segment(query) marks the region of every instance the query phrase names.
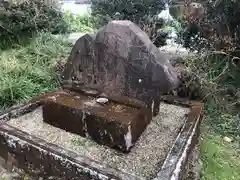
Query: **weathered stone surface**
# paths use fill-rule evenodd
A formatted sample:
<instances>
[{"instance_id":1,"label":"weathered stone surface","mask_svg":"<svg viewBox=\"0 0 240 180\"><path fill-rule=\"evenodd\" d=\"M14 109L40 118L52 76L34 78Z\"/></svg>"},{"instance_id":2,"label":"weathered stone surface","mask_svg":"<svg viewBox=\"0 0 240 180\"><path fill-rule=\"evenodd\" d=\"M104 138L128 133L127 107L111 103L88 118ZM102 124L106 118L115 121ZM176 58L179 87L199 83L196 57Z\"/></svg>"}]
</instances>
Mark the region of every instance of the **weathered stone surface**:
<instances>
[{"instance_id":1,"label":"weathered stone surface","mask_svg":"<svg viewBox=\"0 0 240 180\"><path fill-rule=\"evenodd\" d=\"M95 38L88 35L80 38L76 43L72 51L65 69L63 73L63 84L72 84L72 90L81 88L86 86L97 90L109 96L126 96L145 102L150 107L154 101L154 115L157 114L159 105L160 93L164 93L177 87L179 83L176 72L167 59L150 40L146 33L143 32L140 28L130 21L112 21L98 31Z\"/></svg>"},{"instance_id":2,"label":"weathered stone surface","mask_svg":"<svg viewBox=\"0 0 240 180\"><path fill-rule=\"evenodd\" d=\"M73 48L68 59L68 61L65 67L62 77L63 81L62 83L65 84L76 84L80 85L85 84L93 84L94 76L94 66L96 62L93 56L93 47L92 49L93 40L95 39L95 35L90 35L86 34L78 39Z\"/></svg>"},{"instance_id":3,"label":"weathered stone surface","mask_svg":"<svg viewBox=\"0 0 240 180\"><path fill-rule=\"evenodd\" d=\"M119 149L125 152L129 151L151 120L151 112L149 108L139 108L139 106L132 107L114 102L114 100L108 99L108 102L102 103L98 103L97 100L98 98L91 97L78 94L59 94L58 96L54 96L51 98L47 98L43 106L43 120L48 123L52 125L60 128L65 130L69 132L78 134L84 137L89 136L94 140L100 144L106 145L110 147Z\"/></svg>"},{"instance_id":4,"label":"weathered stone surface","mask_svg":"<svg viewBox=\"0 0 240 180\"><path fill-rule=\"evenodd\" d=\"M190 154L189 155L188 161L185 167L186 171L184 175L184 180L201 180L201 176L202 162L200 158L200 145L199 141L198 141L195 146L192 150Z\"/></svg>"},{"instance_id":5,"label":"weathered stone surface","mask_svg":"<svg viewBox=\"0 0 240 180\"><path fill-rule=\"evenodd\" d=\"M10 173L5 176L0 176L2 178L10 178L6 180L21 179L37 180L44 179L49 179L59 180L63 179L86 180L90 180L95 179L100 180L102 176L106 176L100 172L92 170L88 165L82 166L76 163L72 163L67 157L69 156L67 149L64 149L64 155L59 155L56 151L58 147L54 146L50 147L45 143L41 143L45 141L33 136L30 136L26 133L20 132L16 129L9 126L3 125L0 129L0 156L9 164L14 167L18 167L19 176L16 177L17 174ZM6 133L3 129L4 128L10 131ZM88 173L90 171L96 173L94 174ZM4 156L5 153L9 156ZM22 172L23 169L25 173Z\"/></svg>"}]
</instances>

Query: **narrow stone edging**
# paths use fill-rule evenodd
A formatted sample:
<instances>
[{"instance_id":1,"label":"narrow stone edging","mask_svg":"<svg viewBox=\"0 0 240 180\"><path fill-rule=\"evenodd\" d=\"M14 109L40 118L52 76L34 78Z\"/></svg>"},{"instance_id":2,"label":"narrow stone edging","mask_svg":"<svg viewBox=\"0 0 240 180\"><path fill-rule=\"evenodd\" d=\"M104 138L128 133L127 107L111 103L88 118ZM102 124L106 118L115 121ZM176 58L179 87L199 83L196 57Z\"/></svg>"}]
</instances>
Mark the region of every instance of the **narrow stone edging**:
<instances>
[{"instance_id":1,"label":"narrow stone edging","mask_svg":"<svg viewBox=\"0 0 240 180\"><path fill-rule=\"evenodd\" d=\"M186 163L188 157L187 153L189 152L191 148L190 146L191 146L193 142L194 134L195 134L197 130L197 126L199 125L198 122L200 121L200 117L198 117L197 121L194 126L193 130L187 142L186 147L185 147L183 152L180 158L177 163L176 168L173 172L171 178L171 180L179 180L179 179L181 175L181 173L180 173L183 168L182 166Z\"/></svg>"},{"instance_id":2,"label":"narrow stone edging","mask_svg":"<svg viewBox=\"0 0 240 180\"><path fill-rule=\"evenodd\" d=\"M50 160L56 161L54 163L64 167L68 169L69 167L76 168L75 172L76 176L80 172L79 177L81 173L88 174L96 179L105 180L114 180L119 179L108 173L108 170L97 162L86 157L83 157L71 151L64 149L53 144L48 143L45 141L34 136L28 134L19 130L8 125L3 125L0 129L0 142L3 137L6 141L5 147L10 148L10 149L20 147L21 149L21 154L24 155L24 149L31 150L26 154L28 158L33 151L36 159L36 155L37 157L36 151L39 151L39 155L43 158L44 161L49 160L51 161L45 163L55 164ZM13 150L10 150L11 154L16 155L20 155L19 152L13 152ZM91 167L83 161L82 160L88 161L91 165ZM114 170L109 168L109 172ZM26 170L27 167L23 168ZM59 163L56 162L59 161Z\"/></svg>"},{"instance_id":3,"label":"narrow stone edging","mask_svg":"<svg viewBox=\"0 0 240 180\"><path fill-rule=\"evenodd\" d=\"M186 162L189 154L185 153L188 152L192 149L192 147L197 141L198 136L199 138L199 134L196 134L197 132L197 127L199 127L201 116L203 109L203 104L199 103L192 102L190 100L189 104L191 107L191 103L193 105L190 112L190 115L183 126L177 138L165 160L161 168L157 174L157 177L153 180L169 180L171 177L171 180L177 180L181 179L179 177L183 174L183 170L182 166L187 163ZM182 101L180 100L177 102L179 103ZM170 102L172 102L170 98ZM195 107L193 104L195 103ZM195 135L195 139L193 136Z\"/></svg>"}]
</instances>

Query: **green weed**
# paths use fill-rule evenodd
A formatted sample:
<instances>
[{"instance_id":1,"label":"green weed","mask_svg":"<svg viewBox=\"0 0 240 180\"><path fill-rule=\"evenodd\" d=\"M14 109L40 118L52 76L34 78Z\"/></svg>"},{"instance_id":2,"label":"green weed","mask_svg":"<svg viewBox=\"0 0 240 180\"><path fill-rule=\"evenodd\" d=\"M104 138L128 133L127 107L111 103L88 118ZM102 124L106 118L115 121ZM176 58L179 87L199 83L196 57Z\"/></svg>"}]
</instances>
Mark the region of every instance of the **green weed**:
<instances>
[{"instance_id":1,"label":"green weed","mask_svg":"<svg viewBox=\"0 0 240 180\"><path fill-rule=\"evenodd\" d=\"M52 90L58 86L58 82L57 80L58 74L55 69L56 66L59 60L64 58L69 55L70 47L67 43L60 40L54 38L49 34L43 33L32 39L27 45L21 42L13 48L5 51L0 51L0 107L5 108L15 104L31 98L40 94L40 93Z\"/></svg>"},{"instance_id":2,"label":"green weed","mask_svg":"<svg viewBox=\"0 0 240 180\"><path fill-rule=\"evenodd\" d=\"M201 179L206 180L239 180L240 178L240 151L236 149L236 147L230 143L228 143L224 142L222 137L216 134L204 134L202 138L201 153L201 158L203 162L202 177Z\"/></svg>"},{"instance_id":3,"label":"green weed","mask_svg":"<svg viewBox=\"0 0 240 180\"><path fill-rule=\"evenodd\" d=\"M69 32L87 32L85 33L93 32L93 25L92 21L93 22L91 17L86 15L87 16L83 16L79 15L73 16L71 12L69 11L67 11L64 15L64 16L65 21L68 25Z\"/></svg>"}]
</instances>

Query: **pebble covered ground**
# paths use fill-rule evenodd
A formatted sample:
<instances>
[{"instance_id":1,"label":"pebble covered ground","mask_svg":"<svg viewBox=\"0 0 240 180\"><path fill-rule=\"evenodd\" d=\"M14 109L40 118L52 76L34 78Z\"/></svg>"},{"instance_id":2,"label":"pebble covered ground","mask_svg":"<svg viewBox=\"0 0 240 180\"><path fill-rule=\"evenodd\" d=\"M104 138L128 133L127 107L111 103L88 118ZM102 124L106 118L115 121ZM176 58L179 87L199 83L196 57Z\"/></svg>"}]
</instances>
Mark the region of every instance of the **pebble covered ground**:
<instances>
[{"instance_id":1,"label":"pebble covered ground","mask_svg":"<svg viewBox=\"0 0 240 180\"><path fill-rule=\"evenodd\" d=\"M14 168L13 169L9 169L3 160L3 159L0 158L0 180L34 180L31 178L26 174L22 171L18 169Z\"/></svg>"}]
</instances>

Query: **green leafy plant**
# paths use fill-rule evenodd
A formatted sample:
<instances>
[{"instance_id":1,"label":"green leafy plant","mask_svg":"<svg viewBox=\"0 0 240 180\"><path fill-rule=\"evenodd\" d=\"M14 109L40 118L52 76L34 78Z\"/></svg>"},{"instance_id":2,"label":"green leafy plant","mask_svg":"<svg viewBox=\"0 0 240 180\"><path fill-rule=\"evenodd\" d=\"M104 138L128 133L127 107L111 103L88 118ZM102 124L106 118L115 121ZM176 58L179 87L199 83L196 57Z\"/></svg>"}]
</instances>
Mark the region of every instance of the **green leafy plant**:
<instances>
[{"instance_id":1,"label":"green leafy plant","mask_svg":"<svg viewBox=\"0 0 240 180\"><path fill-rule=\"evenodd\" d=\"M92 32L93 30L93 21L91 17L89 16L73 15L70 11L66 11L64 15L64 19L68 26L68 32Z\"/></svg>"},{"instance_id":2,"label":"green leafy plant","mask_svg":"<svg viewBox=\"0 0 240 180\"><path fill-rule=\"evenodd\" d=\"M129 20L133 22L139 26L143 31L145 31L157 47L164 43L161 41L165 40L165 35L163 37L157 33L158 29L164 25L164 21L156 16L165 8L165 0L145 0L147 1L139 0L92 0L92 15L94 18L94 24L97 29L104 25L108 22L112 20Z\"/></svg>"},{"instance_id":3,"label":"green leafy plant","mask_svg":"<svg viewBox=\"0 0 240 180\"><path fill-rule=\"evenodd\" d=\"M155 1L157 0L148 0L144 1L140 0L121 0L123 1L115 0L92 0L92 15L97 18L97 25L101 26L105 24L110 20L114 19L129 20L137 24L141 24L148 20L162 11L165 7L165 1L163 0Z\"/></svg>"},{"instance_id":4,"label":"green leafy plant","mask_svg":"<svg viewBox=\"0 0 240 180\"><path fill-rule=\"evenodd\" d=\"M7 38L9 39L13 39L20 35L28 35L34 33L38 31L45 31L53 33L57 33L66 32L68 27L66 22L64 20L63 15L57 7L48 5L42 0L27 0L23 1L10 1L3 5L0 9L0 40L2 41Z\"/></svg>"},{"instance_id":5,"label":"green leafy plant","mask_svg":"<svg viewBox=\"0 0 240 180\"><path fill-rule=\"evenodd\" d=\"M12 48L0 52L0 107L4 109L17 103L27 100L44 92L52 90L58 86L58 77L59 73L56 71L56 67L61 59L65 59L69 55L70 47L68 43L53 37L48 33L42 33L37 36L33 38L30 42L26 44L21 41Z\"/></svg>"}]
</instances>

